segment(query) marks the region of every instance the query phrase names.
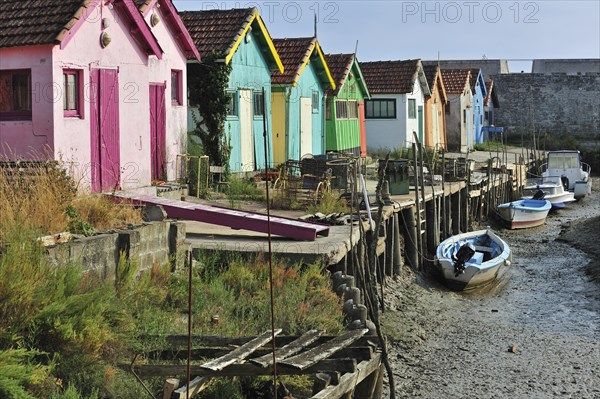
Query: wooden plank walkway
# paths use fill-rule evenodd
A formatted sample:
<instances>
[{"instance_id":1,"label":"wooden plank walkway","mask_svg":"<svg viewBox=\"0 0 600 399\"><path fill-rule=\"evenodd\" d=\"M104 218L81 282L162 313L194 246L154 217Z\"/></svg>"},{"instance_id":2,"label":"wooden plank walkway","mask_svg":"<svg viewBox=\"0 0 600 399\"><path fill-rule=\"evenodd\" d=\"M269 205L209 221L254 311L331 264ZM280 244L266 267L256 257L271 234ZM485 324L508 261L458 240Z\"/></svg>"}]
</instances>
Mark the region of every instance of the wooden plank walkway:
<instances>
[{"instance_id":1,"label":"wooden plank walkway","mask_svg":"<svg viewBox=\"0 0 600 399\"><path fill-rule=\"evenodd\" d=\"M368 329L346 331L338 336L324 336L324 331L310 330L300 336L287 336L277 337L275 352L277 375L313 375L315 379L313 390L313 399L336 399L345 398L354 393L371 398L374 391L380 384L381 357L376 336L366 336ZM192 352L192 363L190 370L193 379L190 383L190 398L202 391L210 379L217 377L244 376L248 377L271 376L273 372L273 354L268 344L272 341L271 331L267 331L256 337L236 338L214 337L194 337L192 341L195 347ZM146 357L163 359L170 353L174 356L169 364L144 364L124 364L120 367L133 371L142 378L162 376L166 377L185 376L187 371L187 365L180 363L181 353L175 349L164 349L150 352L156 356ZM177 384L171 384L169 390L165 387L166 397L178 399L188 396L186 382L176 390ZM166 340L180 345L183 337L174 336ZM213 359L199 363L207 355L218 355ZM274 334L279 335L282 329L277 329Z\"/></svg>"}]
</instances>

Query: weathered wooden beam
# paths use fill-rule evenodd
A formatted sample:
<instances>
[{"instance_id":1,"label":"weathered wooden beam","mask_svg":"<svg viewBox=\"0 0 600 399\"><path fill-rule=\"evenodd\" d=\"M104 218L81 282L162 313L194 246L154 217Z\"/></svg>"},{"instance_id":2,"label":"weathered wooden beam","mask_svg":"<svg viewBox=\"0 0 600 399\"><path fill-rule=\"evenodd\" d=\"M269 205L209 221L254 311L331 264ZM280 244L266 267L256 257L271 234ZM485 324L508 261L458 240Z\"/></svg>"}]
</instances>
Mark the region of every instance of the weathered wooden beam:
<instances>
[{"instance_id":1,"label":"weathered wooden beam","mask_svg":"<svg viewBox=\"0 0 600 399\"><path fill-rule=\"evenodd\" d=\"M281 362L281 364L301 370L309 367L315 364L321 360L329 357L336 352L344 348L368 332L368 329L363 329L359 330L351 330L325 343L300 354L289 358Z\"/></svg>"},{"instance_id":2,"label":"weathered wooden beam","mask_svg":"<svg viewBox=\"0 0 600 399\"><path fill-rule=\"evenodd\" d=\"M179 384L179 379L173 378L167 378L163 386L163 399L171 399L172 394Z\"/></svg>"},{"instance_id":3,"label":"weathered wooden beam","mask_svg":"<svg viewBox=\"0 0 600 399\"><path fill-rule=\"evenodd\" d=\"M194 348L202 347L227 348L232 349L247 342L256 337L237 337L237 338L218 336L193 336L192 341ZM139 337L142 339L164 339L174 349L181 347L185 348L187 345L187 335L180 335L160 336L147 335ZM299 338L299 335L291 335L287 336L277 336L277 345L286 345ZM366 345L368 341L377 342L377 336L363 336L351 345L362 346ZM336 337L331 335L322 335L314 342L320 345Z\"/></svg>"},{"instance_id":4,"label":"weathered wooden beam","mask_svg":"<svg viewBox=\"0 0 600 399\"><path fill-rule=\"evenodd\" d=\"M271 342L273 334L277 335L281 333L282 329L278 329L273 332L268 331L244 344L238 348L225 355L201 365L202 368L217 371L221 370L230 365L246 358L252 354L255 350L268 343Z\"/></svg>"},{"instance_id":5,"label":"weathered wooden beam","mask_svg":"<svg viewBox=\"0 0 600 399\"><path fill-rule=\"evenodd\" d=\"M373 359L359 363L357 366L357 371L355 372L342 375L337 385L331 385L323 390L312 396L311 399L337 399L350 392L352 392L357 385L374 372L380 368L381 364L381 353L377 352L374 356Z\"/></svg>"},{"instance_id":6,"label":"weathered wooden beam","mask_svg":"<svg viewBox=\"0 0 600 399\"><path fill-rule=\"evenodd\" d=\"M242 364L232 364L225 368L218 371L207 369L199 365L192 365L190 369L190 374L203 377L207 376L214 377L249 376L267 376L272 375L272 367L263 367L249 363ZM322 360L310 367L301 370L280 364L277 364L277 375L314 374L320 372L335 372L346 373L355 371L357 363L355 359L329 359ZM179 376L186 375L187 366L185 364L173 365L138 365L133 365L133 369L139 377L170 376ZM131 364L120 364L119 367L125 370L130 370Z\"/></svg>"},{"instance_id":7,"label":"weathered wooden beam","mask_svg":"<svg viewBox=\"0 0 600 399\"><path fill-rule=\"evenodd\" d=\"M208 382L212 378L208 377L197 377L190 381L189 388L189 396L187 389L187 384L181 387L174 391L170 398L171 399L186 399L187 397L191 397L197 394L203 390Z\"/></svg>"},{"instance_id":8,"label":"weathered wooden beam","mask_svg":"<svg viewBox=\"0 0 600 399\"><path fill-rule=\"evenodd\" d=\"M315 342L326 331L310 330L299 338L286 345L281 348L276 349L275 353L276 361L277 363L299 352L309 345ZM257 358L251 359L249 361L263 367L267 367L273 364L273 357L272 353L269 353Z\"/></svg>"}]
</instances>

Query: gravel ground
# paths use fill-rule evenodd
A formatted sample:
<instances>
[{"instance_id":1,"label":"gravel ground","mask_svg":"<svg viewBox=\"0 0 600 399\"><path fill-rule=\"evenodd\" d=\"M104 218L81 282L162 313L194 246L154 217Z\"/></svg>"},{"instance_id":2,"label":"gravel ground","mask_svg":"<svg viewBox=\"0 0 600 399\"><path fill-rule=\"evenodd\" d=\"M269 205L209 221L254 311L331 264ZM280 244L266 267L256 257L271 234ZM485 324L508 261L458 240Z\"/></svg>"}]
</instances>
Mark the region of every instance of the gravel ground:
<instances>
[{"instance_id":1,"label":"gravel ground","mask_svg":"<svg viewBox=\"0 0 600 399\"><path fill-rule=\"evenodd\" d=\"M513 265L503 270L495 283L475 292L457 293L449 291L440 283L406 271L403 277L388 285L386 293L387 310L382 316L383 327L390 340L390 359L394 370L396 398L453 398L600 398L600 179L595 179L592 195L550 215L545 225L527 230L496 230L509 244L513 252Z\"/></svg>"}]
</instances>

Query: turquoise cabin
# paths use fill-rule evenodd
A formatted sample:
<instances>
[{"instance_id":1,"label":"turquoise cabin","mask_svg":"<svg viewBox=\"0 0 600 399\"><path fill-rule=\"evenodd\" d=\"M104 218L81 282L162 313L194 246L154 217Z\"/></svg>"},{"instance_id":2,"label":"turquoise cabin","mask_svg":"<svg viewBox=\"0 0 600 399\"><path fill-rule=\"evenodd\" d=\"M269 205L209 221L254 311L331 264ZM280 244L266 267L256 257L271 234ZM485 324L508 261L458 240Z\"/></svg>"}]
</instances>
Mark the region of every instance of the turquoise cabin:
<instances>
[{"instance_id":1,"label":"turquoise cabin","mask_svg":"<svg viewBox=\"0 0 600 399\"><path fill-rule=\"evenodd\" d=\"M309 154L314 155L323 154L325 150L325 110L326 90L336 88L335 84L320 46L315 37L308 38L274 39L275 48L281 59L284 69L284 73L274 73L271 78L272 84L273 152L274 165L280 164L289 159L297 159Z\"/></svg>"},{"instance_id":2,"label":"turquoise cabin","mask_svg":"<svg viewBox=\"0 0 600 399\"><path fill-rule=\"evenodd\" d=\"M256 171L267 167L266 162L272 165L271 72L283 73L284 69L271 38L256 8L243 9L195 11L180 12L180 14L201 55L205 55L215 51L223 54L223 62L231 64L232 68L227 90L231 97L225 128L231 148L230 168L233 173ZM195 113L188 116L188 132L196 129L196 121L202 125L200 114L197 108L188 107L190 114ZM264 149L264 125L266 121L267 131L267 155ZM263 102L263 88L265 97Z\"/></svg>"}]
</instances>

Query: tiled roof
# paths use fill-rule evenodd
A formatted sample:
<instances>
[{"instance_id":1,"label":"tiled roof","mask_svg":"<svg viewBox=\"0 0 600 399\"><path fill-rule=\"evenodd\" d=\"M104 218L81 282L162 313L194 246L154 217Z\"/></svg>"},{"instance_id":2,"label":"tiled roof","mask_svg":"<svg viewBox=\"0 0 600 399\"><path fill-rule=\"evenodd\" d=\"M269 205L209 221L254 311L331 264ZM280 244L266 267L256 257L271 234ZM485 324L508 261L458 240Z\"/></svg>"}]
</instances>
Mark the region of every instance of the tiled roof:
<instances>
[{"instance_id":1,"label":"tiled roof","mask_svg":"<svg viewBox=\"0 0 600 399\"><path fill-rule=\"evenodd\" d=\"M272 75L272 82L282 84L291 84L295 83L303 67L312 53L317 42L315 37L308 37L304 38L274 39L272 40L284 66L284 73L276 73Z\"/></svg>"},{"instance_id":2,"label":"tiled roof","mask_svg":"<svg viewBox=\"0 0 600 399\"><path fill-rule=\"evenodd\" d=\"M438 66L436 62L430 62L424 61L422 62L424 71L428 84L432 90L435 84Z\"/></svg>"},{"instance_id":3,"label":"tiled roof","mask_svg":"<svg viewBox=\"0 0 600 399\"><path fill-rule=\"evenodd\" d=\"M60 41L68 31L81 17L91 0L0 0L0 47L10 47L47 44L53 44Z\"/></svg>"},{"instance_id":4,"label":"tiled roof","mask_svg":"<svg viewBox=\"0 0 600 399\"><path fill-rule=\"evenodd\" d=\"M471 73L469 69L441 69L442 77L446 90L447 94L460 94L465 90L466 86L470 80Z\"/></svg>"},{"instance_id":5,"label":"tiled roof","mask_svg":"<svg viewBox=\"0 0 600 399\"><path fill-rule=\"evenodd\" d=\"M361 62L361 69L367 85L371 94L409 93L413 91L414 83L418 75L420 59L412 59L414 60L396 61Z\"/></svg>"},{"instance_id":6,"label":"tiled roof","mask_svg":"<svg viewBox=\"0 0 600 399\"><path fill-rule=\"evenodd\" d=\"M354 54L326 54L325 58L333 78L336 84L336 90L328 90L328 95L337 95L343 84L352 66L354 59Z\"/></svg>"},{"instance_id":7,"label":"tiled roof","mask_svg":"<svg viewBox=\"0 0 600 399\"><path fill-rule=\"evenodd\" d=\"M201 56L203 56L213 51L221 52L226 55L231 50L244 30L246 26L252 19L256 10L253 8L247 8L243 9L219 10L195 11L188 11L180 12L179 14L191 36Z\"/></svg>"}]
</instances>

